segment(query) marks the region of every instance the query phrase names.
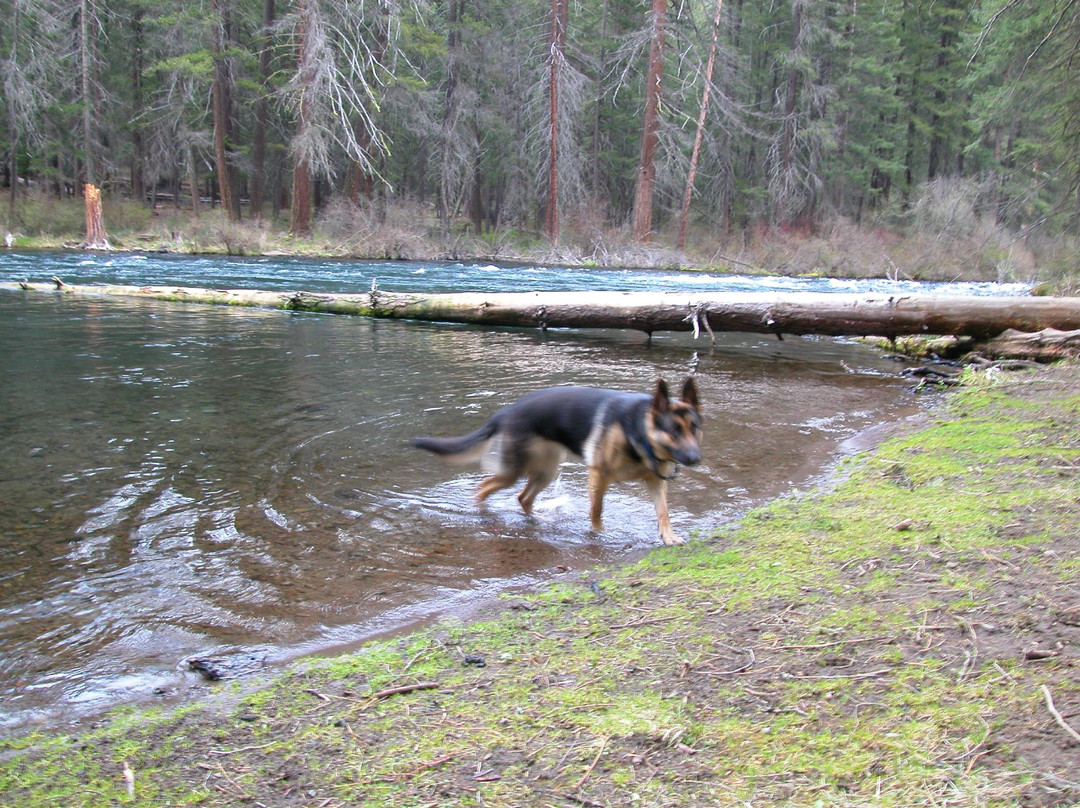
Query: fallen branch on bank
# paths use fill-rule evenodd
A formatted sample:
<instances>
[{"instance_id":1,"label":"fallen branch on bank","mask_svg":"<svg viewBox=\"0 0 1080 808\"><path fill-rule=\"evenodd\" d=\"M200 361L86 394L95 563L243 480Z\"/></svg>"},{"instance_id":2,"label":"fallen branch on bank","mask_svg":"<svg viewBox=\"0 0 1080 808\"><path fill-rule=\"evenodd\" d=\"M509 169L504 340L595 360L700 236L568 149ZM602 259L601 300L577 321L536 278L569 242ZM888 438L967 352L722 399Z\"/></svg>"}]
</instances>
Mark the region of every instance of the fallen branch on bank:
<instances>
[{"instance_id":1,"label":"fallen branch on bank","mask_svg":"<svg viewBox=\"0 0 1080 808\"><path fill-rule=\"evenodd\" d=\"M417 691L435 689L439 686L437 682L421 682L417 683L388 688L370 694L369 698L373 700L380 700L388 698L392 696L410 693Z\"/></svg>"},{"instance_id":2,"label":"fallen branch on bank","mask_svg":"<svg viewBox=\"0 0 1080 808\"><path fill-rule=\"evenodd\" d=\"M596 328L633 329L649 334L666 331L767 333L777 335L870 336L893 338L906 335L964 335L986 340L1008 332L1073 332L1080 335L1080 298L807 293L755 293L611 292L607 291L431 294L387 292L373 288L365 293L345 294L152 286L74 286L54 277L52 286L40 283L0 284L0 288L57 291L73 295L121 296L170 301L271 308L293 311L360 315L371 317L533 328Z\"/></svg>"},{"instance_id":3,"label":"fallen branch on bank","mask_svg":"<svg viewBox=\"0 0 1080 808\"><path fill-rule=\"evenodd\" d=\"M1080 734L1069 725L1056 707L1051 692L1045 684L1041 686L1041 691L1048 711L1058 725L1060 727L1076 741L1080 743Z\"/></svg>"},{"instance_id":4,"label":"fallen branch on bank","mask_svg":"<svg viewBox=\"0 0 1080 808\"><path fill-rule=\"evenodd\" d=\"M1080 355L1080 330L1063 331L1052 328L1047 328L1040 331L1029 333L1010 329L989 340L982 349L1000 359L1011 359L1047 362Z\"/></svg>"}]
</instances>

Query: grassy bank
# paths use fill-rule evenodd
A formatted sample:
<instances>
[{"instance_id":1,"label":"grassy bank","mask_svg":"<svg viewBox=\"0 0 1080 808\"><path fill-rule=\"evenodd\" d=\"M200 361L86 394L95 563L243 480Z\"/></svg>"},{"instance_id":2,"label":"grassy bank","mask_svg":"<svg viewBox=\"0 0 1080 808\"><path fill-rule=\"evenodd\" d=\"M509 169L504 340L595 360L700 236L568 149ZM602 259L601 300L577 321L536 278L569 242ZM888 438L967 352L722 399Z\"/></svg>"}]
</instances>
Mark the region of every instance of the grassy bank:
<instances>
[{"instance_id":1,"label":"grassy bank","mask_svg":"<svg viewBox=\"0 0 1080 808\"><path fill-rule=\"evenodd\" d=\"M352 656L302 664L253 689L225 685L217 698L174 711L125 713L78 737L29 737L10 742L0 767L0 795L12 806L208 805L381 806L1032 805L1075 804L1080 798L1080 743L1069 730L1080 730L1080 530L1080 371L1069 365L1019 376L974 377L918 430L847 462L832 489L778 501L684 547L658 549L636 565L567 576L564 583L508 598L492 617L371 644Z\"/></svg>"}]
</instances>

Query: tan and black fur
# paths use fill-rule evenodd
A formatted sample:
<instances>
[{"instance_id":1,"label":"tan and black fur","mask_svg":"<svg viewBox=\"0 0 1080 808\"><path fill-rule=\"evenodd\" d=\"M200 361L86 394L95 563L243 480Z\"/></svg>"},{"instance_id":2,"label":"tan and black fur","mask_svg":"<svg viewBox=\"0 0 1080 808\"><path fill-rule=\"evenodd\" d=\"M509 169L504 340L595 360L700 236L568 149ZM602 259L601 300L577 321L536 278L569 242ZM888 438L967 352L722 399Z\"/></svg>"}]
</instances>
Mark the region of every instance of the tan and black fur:
<instances>
[{"instance_id":1,"label":"tan and black fur","mask_svg":"<svg viewBox=\"0 0 1080 808\"><path fill-rule=\"evenodd\" d=\"M656 511L661 540L667 545L683 543L671 529L667 503L667 483L678 464L691 465L700 461L701 421L696 387L692 377L685 380L680 399L670 399L667 384L661 379L652 395L586 387L555 387L534 391L495 413L482 427L460 438L416 438L412 445L454 460L473 460L490 451L497 463L493 473L482 481L475 495L479 503L525 476L527 482L517 497L525 513L529 513L538 494L556 478L559 467L569 452L583 459L587 467L592 529L602 531L603 498L611 482L641 480L648 486Z\"/></svg>"}]
</instances>

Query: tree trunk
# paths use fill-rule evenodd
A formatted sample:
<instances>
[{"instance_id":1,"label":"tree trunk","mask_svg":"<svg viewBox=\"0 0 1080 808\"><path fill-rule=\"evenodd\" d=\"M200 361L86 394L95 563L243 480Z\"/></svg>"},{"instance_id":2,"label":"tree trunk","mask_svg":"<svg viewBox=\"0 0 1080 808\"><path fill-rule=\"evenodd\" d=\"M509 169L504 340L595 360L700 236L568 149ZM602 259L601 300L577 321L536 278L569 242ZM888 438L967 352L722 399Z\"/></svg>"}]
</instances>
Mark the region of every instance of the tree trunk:
<instances>
[{"instance_id":1,"label":"tree trunk","mask_svg":"<svg viewBox=\"0 0 1080 808\"><path fill-rule=\"evenodd\" d=\"M104 223L101 201L100 189L88 182L84 187L84 193L86 217L86 247L90 249L110 249Z\"/></svg>"},{"instance_id":2,"label":"tree trunk","mask_svg":"<svg viewBox=\"0 0 1080 808\"><path fill-rule=\"evenodd\" d=\"M955 90L954 76L955 70L951 66L957 33L951 24L944 24L939 31L932 75L933 93L933 104L929 122L930 134L927 163L927 179L931 180L948 173L948 149L955 133L955 125L948 114L944 116L938 113L954 102L950 97ZM948 3L943 8L944 14L948 14Z\"/></svg>"},{"instance_id":3,"label":"tree trunk","mask_svg":"<svg viewBox=\"0 0 1080 808\"><path fill-rule=\"evenodd\" d=\"M596 73L598 77L596 84L596 97L594 101L595 108L593 117L592 148L591 158L592 190L594 201L599 205L602 199L601 188L601 170L600 159L601 151L602 113L605 96L604 83L601 78L607 74L607 50L608 0L602 0L599 36L600 44Z\"/></svg>"},{"instance_id":4,"label":"tree trunk","mask_svg":"<svg viewBox=\"0 0 1080 808\"><path fill-rule=\"evenodd\" d=\"M679 226L678 247L681 251L685 249L687 223L705 125L719 35L723 0L716 0L712 41L704 78L704 82L695 135L690 161Z\"/></svg>"},{"instance_id":5,"label":"tree trunk","mask_svg":"<svg viewBox=\"0 0 1080 808\"><path fill-rule=\"evenodd\" d=\"M81 0L79 8L80 42L80 85L82 100L82 134L84 151L83 155L85 182L92 185L98 183L96 159L97 138L94 112L97 107L94 97L94 64L93 41L90 35L90 5L88 0Z\"/></svg>"},{"instance_id":6,"label":"tree trunk","mask_svg":"<svg viewBox=\"0 0 1080 808\"><path fill-rule=\"evenodd\" d=\"M795 212L791 208L794 174L794 157L799 70L802 47L802 27L803 5L802 0L793 0L791 62L788 72L784 94L783 123L779 148L779 172L778 195L774 208L774 215L780 224L788 224L794 217Z\"/></svg>"},{"instance_id":7,"label":"tree trunk","mask_svg":"<svg viewBox=\"0 0 1080 808\"><path fill-rule=\"evenodd\" d=\"M141 6L135 8L131 22L132 30L132 59L131 63L132 97L131 131L132 143L131 174L131 195L140 204L155 207L148 198L145 183L146 155L143 116L143 80L145 39L142 21L143 13Z\"/></svg>"},{"instance_id":8,"label":"tree trunk","mask_svg":"<svg viewBox=\"0 0 1080 808\"><path fill-rule=\"evenodd\" d=\"M566 26L568 22L567 0L552 0L550 45L549 86L550 113L549 118L549 153L548 194L546 216L546 233L553 243L558 243L559 235L558 206L558 150L557 146L559 125L558 92L560 76L565 60Z\"/></svg>"},{"instance_id":9,"label":"tree trunk","mask_svg":"<svg viewBox=\"0 0 1080 808\"><path fill-rule=\"evenodd\" d=\"M297 36L299 44L298 65L300 90L301 94L297 122L296 142L301 144L294 156L294 165L292 195L292 210L290 231L293 236L308 236L311 232L312 194L313 172L310 157L304 145L308 128L310 124L312 83L311 46L309 39L311 23L307 16L312 13L310 4L317 0L303 0L298 4L297 13L299 18Z\"/></svg>"},{"instance_id":10,"label":"tree trunk","mask_svg":"<svg viewBox=\"0 0 1080 808\"><path fill-rule=\"evenodd\" d=\"M792 41L791 50L793 63L789 69L785 91L783 123L783 134L781 146L781 170L786 178L791 170L794 137L796 104L798 89L798 67L797 62L801 49L802 21L803 5L801 0L795 0L793 7L792 30Z\"/></svg>"},{"instance_id":11,"label":"tree trunk","mask_svg":"<svg viewBox=\"0 0 1080 808\"><path fill-rule=\"evenodd\" d=\"M222 205L230 221L239 221L241 217L239 197L235 185L231 151L233 131L232 90L232 71L231 58L226 55L231 35L231 15L227 4L230 0L213 0L211 5L215 30L212 40L214 71L212 94L215 156L219 191Z\"/></svg>"},{"instance_id":12,"label":"tree trunk","mask_svg":"<svg viewBox=\"0 0 1080 808\"><path fill-rule=\"evenodd\" d=\"M345 191L347 198L353 203L359 205L362 197L369 201L373 198L375 185L373 175L368 167L360 160L353 160L350 168ZM366 125L363 120L356 120L353 124L354 137L362 150L367 153L370 143L370 136Z\"/></svg>"},{"instance_id":13,"label":"tree trunk","mask_svg":"<svg viewBox=\"0 0 1080 808\"><path fill-rule=\"evenodd\" d=\"M200 210L200 190L196 156L194 146L189 145L187 149L187 161L188 175L191 194L192 208L193 217L198 218ZM178 183L176 195L176 204L179 209L180 203L180 187Z\"/></svg>"},{"instance_id":14,"label":"tree trunk","mask_svg":"<svg viewBox=\"0 0 1080 808\"><path fill-rule=\"evenodd\" d=\"M469 213L476 236L483 235L484 225L484 211L482 181L483 176L481 162L483 152L480 133L474 131L473 170L473 179L470 194Z\"/></svg>"},{"instance_id":15,"label":"tree trunk","mask_svg":"<svg viewBox=\"0 0 1080 808\"><path fill-rule=\"evenodd\" d=\"M663 67L664 45L664 28L666 21L666 0L652 0L652 24L653 30L645 88L646 100L641 148L632 219L632 238L639 243L648 243L652 236L652 212L656 170L655 161L659 129L659 110Z\"/></svg>"},{"instance_id":16,"label":"tree trunk","mask_svg":"<svg viewBox=\"0 0 1080 808\"><path fill-rule=\"evenodd\" d=\"M129 296L163 300L235 305L388 318L517 327L631 329L649 333L660 331L720 331L774 334L840 336L964 335L986 340L1007 331L1080 330L1080 298L886 295L811 293L743 293L559 292L433 294L374 292L359 294L339 294L135 286L77 286L59 283L62 291L74 294ZM52 290L58 287L45 284L0 283L0 289Z\"/></svg>"},{"instance_id":17,"label":"tree trunk","mask_svg":"<svg viewBox=\"0 0 1080 808\"><path fill-rule=\"evenodd\" d=\"M384 164L373 129L375 123L372 117L377 114L378 104L374 104L376 111L368 115L354 116L352 124L353 137L362 156L352 160L346 184L346 196L356 205L362 198L372 201L375 197L377 173L376 162ZM373 77L367 84L373 88L378 86L377 74L383 69L389 47L391 8L386 0L379 0L375 5L377 10L373 19L374 34L370 55L370 67ZM380 208L380 221L384 211Z\"/></svg>"},{"instance_id":18,"label":"tree trunk","mask_svg":"<svg viewBox=\"0 0 1080 808\"><path fill-rule=\"evenodd\" d=\"M255 117L252 135L252 171L251 180L250 211L252 218L261 218L263 210L266 184L266 134L269 123L269 102L272 48L273 42L271 30L275 17L275 0L263 0L262 25L259 34L259 66L258 75L261 88L255 103Z\"/></svg>"},{"instance_id":19,"label":"tree trunk","mask_svg":"<svg viewBox=\"0 0 1080 808\"><path fill-rule=\"evenodd\" d=\"M144 135L143 110L143 52L144 48L143 15L138 10L132 22L132 116L132 196L141 205L153 206L146 193L146 138Z\"/></svg>"},{"instance_id":20,"label":"tree trunk","mask_svg":"<svg viewBox=\"0 0 1080 808\"><path fill-rule=\"evenodd\" d=\"M13 223L15 219L15 207L17 198L18 172L19 131L15 99L8 99L7 104L9 123L8 166L9 194L9 222ZM19 0L15 0L12 5L11 12L11 41L10 60L12 65L19 65L19 54L18 50L21 6Z\"/></svg>"},{"instance_id":21,"label":"tree trunk","mask_svg":"<svg viewBox=\"0 0 1080 808\"><path fill-rule=\"evenodd\" d=\"M451 220L456 213L454 201L456 194L453 190L454 173L452 167L453 139L456 133L458 100L457 89L460 68L462 28L465 5L465 0L448 0L447 49L443 103L443 115L440 132L441 157L439 169L438 210L441 238L445 240L449 236Z\"/></svg>"},{"instance_id":22,"label":"tree trunk","mask_svg":"<svg viewBox=\"0 0 1080 808\"><path fill-rule=\"evenodd\" d=\"M293 236L307 236L311 234L312 195L313 191L313 177L310 163L306 155L299 155L296 159L293 176L291 222L290 231Z\"/></svg>"},{"instance_id":23,"label":"tree trunk","mask_svg":"<svg viewBox=\"0 0 1080 808\"><path fill-rule=\"evenodd\" d=\"M8 209L10 223L15 221L15 209L17 197L18 181L17 173L18 169L18 163L17 159L19 144L17 132L13 126L10 131L9 151L8 158L9 192Z\"/></svg>"}]
</instances>

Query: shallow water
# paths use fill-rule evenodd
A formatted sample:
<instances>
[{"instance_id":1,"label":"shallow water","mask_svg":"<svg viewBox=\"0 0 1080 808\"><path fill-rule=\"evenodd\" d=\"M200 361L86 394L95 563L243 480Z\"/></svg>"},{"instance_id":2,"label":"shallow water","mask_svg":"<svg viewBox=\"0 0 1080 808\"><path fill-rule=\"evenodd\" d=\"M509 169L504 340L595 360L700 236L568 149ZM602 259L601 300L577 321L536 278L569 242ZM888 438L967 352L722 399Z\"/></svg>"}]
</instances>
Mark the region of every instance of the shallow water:
<instances>
[{"instance_id":1,"label":"shallow water","mask_svg":"<svg viewBox=\"0 0 1080 808\"><path fill-rule=\"evenodd\" d=\"M573 463L539 499L534 518L521 515L512 491L501 492L479 511L471 501L480 470L451 466L407 446L411 436L462 434L526 390L569 382L647 391L659 375L676 383L695 369L705 414L705 463L682 471L672 485L673 524L681 535L705 532L756 503L812 481L843 441L864 427L897 417L914 406L895 365L862 346L837 341L725 335L714 349L685 335L558 331L540 333L162 303L6 292L0 299L0 728L11 729L58 714L65 716L153 693L172 693L197 681L183 663L190 656L245 650L271 661L348 644L515 584L642 552L657 544L654 514L641 486L615 486L605 502L606 534L589 533L584 470Z\"/></svg>"}]
</instances>

